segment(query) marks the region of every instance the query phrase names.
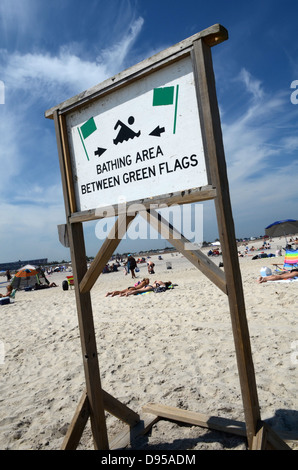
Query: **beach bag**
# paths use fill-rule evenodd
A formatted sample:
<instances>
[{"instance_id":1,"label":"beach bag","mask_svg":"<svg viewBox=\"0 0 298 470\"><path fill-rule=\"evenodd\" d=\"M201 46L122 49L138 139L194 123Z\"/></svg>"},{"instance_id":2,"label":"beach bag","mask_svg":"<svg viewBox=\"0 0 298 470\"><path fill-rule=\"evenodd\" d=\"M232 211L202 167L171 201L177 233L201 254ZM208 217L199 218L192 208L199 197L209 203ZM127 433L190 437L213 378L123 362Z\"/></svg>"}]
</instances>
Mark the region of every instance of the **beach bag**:
<instances>
[{"instance_id":1,"label":"beach bag","mask_svg":"<svg viewBox=\"0 0 298 470\"><path fill-rule=\"evenodd\" d=\"M63 291L68 290L68 281L66 280L65 279L62 283L62 289L65 290Z\"/></svg>"},{"instance_id":2,"label":"beach bag","mask_svg":"<svg viewBox=\"0 0 298 470\"><path fill-rule=\"evenodd\" d=\"M260 271L261 276L264 277L271 275L272 273L271 269L267 267L262 267Z\"/></svg>"},{"instance_id":3,"label":"beach bag","mask_svg":"<svg viewBox=\"0 0 298 470\"><path fill-rule=\"evenodd\" d=\"M154 292L156 293L165 292L167 289L168 288L164 286L160 286L156 288L154 288Z\"/></svg>"}]
</instances>

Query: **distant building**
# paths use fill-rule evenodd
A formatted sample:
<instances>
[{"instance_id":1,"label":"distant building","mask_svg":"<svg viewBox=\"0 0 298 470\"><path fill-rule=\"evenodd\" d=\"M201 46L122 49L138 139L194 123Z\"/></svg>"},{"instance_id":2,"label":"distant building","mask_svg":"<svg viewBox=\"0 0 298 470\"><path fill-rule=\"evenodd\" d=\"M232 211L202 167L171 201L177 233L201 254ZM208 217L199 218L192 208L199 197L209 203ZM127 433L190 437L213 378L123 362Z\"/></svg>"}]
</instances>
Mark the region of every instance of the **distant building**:
<instances>
[{"instance_id":1,"label":"distant building","mask_svg":"<svg viewBox=\"0 0 298 470\"><path fill-rule=\"evenodd\" d=\"M43 266L48 264L48 259L46 258L44 259L27 260L23 261L19 260L19 261L4 263L0 263L0 271L7 271L5 270L15 271L28 264L35 266Z\"/></svg>"}]
</instances>

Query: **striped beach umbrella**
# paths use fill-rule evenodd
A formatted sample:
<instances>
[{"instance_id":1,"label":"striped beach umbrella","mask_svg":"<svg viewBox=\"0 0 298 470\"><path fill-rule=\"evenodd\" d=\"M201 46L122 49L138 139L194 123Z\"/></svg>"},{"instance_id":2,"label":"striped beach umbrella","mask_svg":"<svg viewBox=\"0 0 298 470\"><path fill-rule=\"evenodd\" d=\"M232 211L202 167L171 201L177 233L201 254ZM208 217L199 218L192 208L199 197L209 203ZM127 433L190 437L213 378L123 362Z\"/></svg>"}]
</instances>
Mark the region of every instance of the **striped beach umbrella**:
<instances>
[{"instance_id":1,"label":"striped beach umbrella","mask_svg":"<svg viewBox=\"0 0 298 470\"><path fill-rule=\"evenodd\" d=\"M27 265L23 267L16 273L16 277L25 278L37 275L38 273L38 272L35 267L30 265Z\"/></svg>"},{"instance_id":2,"label":"striped beach umbrella","mask_svg":"<svg viewBox=\"0 0 298 470\"><path fill-rule=\"evenodd\" d=\"M13 288L20 289L28 287L31 287L35 285L35 283L39 283L39 274L35 266L27 265L18 270L18 271L15 275L11 283L13 287Z\"/></svg>"}]
</instances>

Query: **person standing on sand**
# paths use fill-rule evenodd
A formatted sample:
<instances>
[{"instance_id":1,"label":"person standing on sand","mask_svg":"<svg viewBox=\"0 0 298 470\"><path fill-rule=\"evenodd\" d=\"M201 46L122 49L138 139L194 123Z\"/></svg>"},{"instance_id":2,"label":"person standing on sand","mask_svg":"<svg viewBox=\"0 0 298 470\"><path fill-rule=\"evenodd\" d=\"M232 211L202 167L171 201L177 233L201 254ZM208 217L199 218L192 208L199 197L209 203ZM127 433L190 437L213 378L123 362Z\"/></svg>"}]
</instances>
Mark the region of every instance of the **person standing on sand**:
<instances>
[{"instance_id":1,"label":"person standing on sand","mask_svg":"<svg viewBox=\"0 0 298 470\"><path fill-rule=\"evenodd\" d=\"M132 276L133 279L136 278L135 272L134 272L137 265L135 258L130 254L129 253L127 263L128 271L128 273L130 269Z\"/></svg>"}]
</instances>

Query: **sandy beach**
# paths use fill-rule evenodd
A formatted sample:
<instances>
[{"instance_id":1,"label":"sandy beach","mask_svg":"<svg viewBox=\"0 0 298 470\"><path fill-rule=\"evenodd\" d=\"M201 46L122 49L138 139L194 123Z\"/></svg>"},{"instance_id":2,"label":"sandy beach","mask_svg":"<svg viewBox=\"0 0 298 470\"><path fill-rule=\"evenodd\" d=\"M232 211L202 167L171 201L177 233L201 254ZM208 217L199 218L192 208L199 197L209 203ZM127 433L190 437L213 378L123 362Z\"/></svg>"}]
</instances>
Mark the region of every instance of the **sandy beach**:
<instances>
[{"instance_id":1,"label":"sandy beach","mask_svg":"<svg viewBox=\"0 0 298 470\"><path fill-rule=\"evenodd\" d=\"M154 255L155 274L149 276L151 280L171 281L177 286L165 292L126 297L105 297L106 291L125 288L133 284L130 275L125 276L121 267L118 272L100 275L92 291L92 297L101 379L103 388L143 416L142 407L150 402L159 403L206 414L244 421L243 409L227 297L180 254L167 253L159 260ZM63 291L62 283L68 273L54 273L48 279L59 287L40 291L17 291L14 303L0 306L0 341L6 353L0 365L1 381L0 404L0 450L56 450L60 448L84 388L84 378L74 290ZM256 283L262 266L272 267L272 263L279 262L282 266L284 256L252 260L254 253L250 251L249 256L239 257L262 419L268 422L274 430L285 436L291 448L298 449L297 373L298 367L297 295L298 281L286 282ZM155 424L148 436L137 441L138 449L246 450L246 442L244 438L162 420ZM108 432L110 440L123 428L124 424L107 413ZM81 440L79 449L93 449L89 423ZM138 281L148 275L146 265L139 264ZM283 245L283 241L275 240L270 251L274 254L278 245ZM1 294L5 293L5 282L0 288ZM216 257L213 261L218 265L222 258ZM173 269L167 269L166 262L171 262Z\"/></svg>"}]
</instances>

